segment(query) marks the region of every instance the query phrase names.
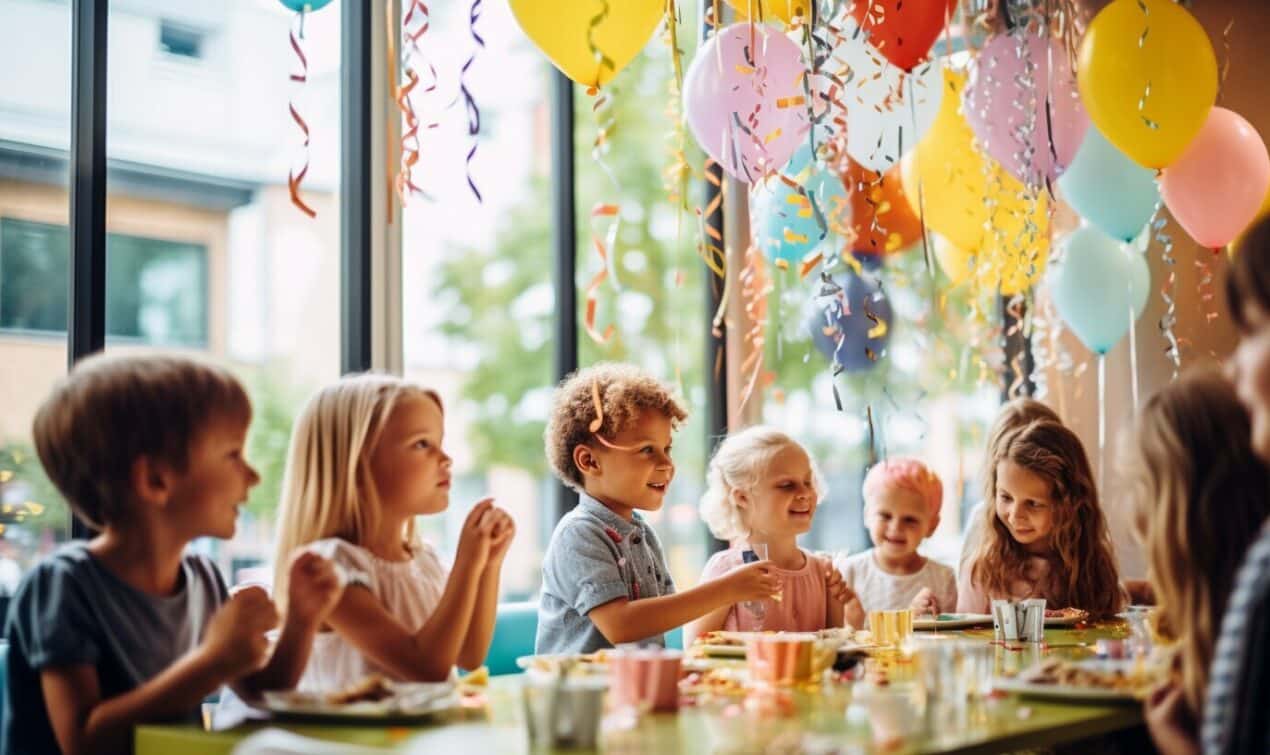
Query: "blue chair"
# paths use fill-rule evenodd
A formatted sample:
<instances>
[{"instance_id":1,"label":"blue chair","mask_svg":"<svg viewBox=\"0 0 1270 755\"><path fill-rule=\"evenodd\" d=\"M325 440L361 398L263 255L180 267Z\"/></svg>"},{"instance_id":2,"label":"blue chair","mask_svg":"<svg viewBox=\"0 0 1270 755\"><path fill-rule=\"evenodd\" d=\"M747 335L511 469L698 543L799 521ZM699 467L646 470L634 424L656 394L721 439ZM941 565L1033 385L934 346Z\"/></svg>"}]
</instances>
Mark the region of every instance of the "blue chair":
<instances>
[{"instance_id":1,"label":"blue chair","mask_svg":"<svg viewBox=\"0 0 1270 755\"><path fill-rule=\"evenodd\" d=\"M538 607L536 602L501 603L498 607L493 635L485 664L488 668L491 675L512 674L520 671L515 661L519 657L533 654L537 627Z\"/></svg>"},{"instance_id":2,"label":"blue chair","mask_svg":"<svg viewBox=\"0 0 1270 755\"><path fill-rule=\"evenodd\" d=\"M678 627L665 634L666 644L666 648L681 650L683 649L683 627Z\"/></svg>"}]
</instances>

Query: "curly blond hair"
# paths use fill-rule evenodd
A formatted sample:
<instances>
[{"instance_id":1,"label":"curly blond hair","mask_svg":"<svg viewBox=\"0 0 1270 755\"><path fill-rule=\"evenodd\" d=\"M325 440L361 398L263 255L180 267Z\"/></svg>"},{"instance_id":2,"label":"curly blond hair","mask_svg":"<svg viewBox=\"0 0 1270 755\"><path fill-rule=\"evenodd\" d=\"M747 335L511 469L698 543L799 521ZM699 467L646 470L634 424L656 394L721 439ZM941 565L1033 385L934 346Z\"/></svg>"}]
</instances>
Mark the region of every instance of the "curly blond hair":
<instances>
[{"instance_id":1,"label":"curly blond hair","mask_svg":"<svg viewBox=\"0 0 1270 755\"><path fill-rule=\"evenodd\" d=\"M553 471L562 482L578 491L583 491L583 478L573 459L574 448L592 439L591 426L597 415L593 391L598 391L602 413L602 422L598 433L610 439L624 429L645 411L657 411L670 419L673 429L686 419L687 412L668 386L634 365L603 362L576 371L565 378L556 389L544 437L547 459Z\"/></svg>"},{"instance_id":2,"label":"curly blond hair","mask_svg":"<svg viewBox=\"0 0 1270 755\"><path fill-rule=\"evenodd\" d=\"M742 512L736 505L734 491L753 491L762 481L772 460L780 451L790 447L799 448L808 456L817 504L825 497L826 489L817 465L809 452L790 436L770 426L757 425L730 435L720 444L710 462L707 473L707 489L700 500L699 514L715 538L729 542L749 538L750 531Z\"/></svg>"}]
</instances>

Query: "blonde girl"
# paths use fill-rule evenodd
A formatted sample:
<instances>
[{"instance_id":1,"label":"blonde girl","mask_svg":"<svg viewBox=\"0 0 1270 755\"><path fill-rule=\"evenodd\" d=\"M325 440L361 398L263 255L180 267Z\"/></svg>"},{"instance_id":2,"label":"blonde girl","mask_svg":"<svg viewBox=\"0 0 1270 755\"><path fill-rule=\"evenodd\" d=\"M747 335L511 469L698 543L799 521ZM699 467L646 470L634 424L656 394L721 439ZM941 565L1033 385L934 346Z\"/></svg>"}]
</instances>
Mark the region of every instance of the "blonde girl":
<instances>
[{"instance_id":1,"label":"blonde girl","mask_svg":"<svg viewBox=\"0 0 1270 755\"><path fill-rule=\"evenodd\" d=\"M989 613L991 599L1045 598L1052 608L1077 607L1098 615L1113 615L1124 603L1110 538L1087 456L1079 438L1062 424L1045 419L1034 421L1003 435L989 460L985 477L985 500L994 502L984 509L983 535L977 550L958 578L958 609L963 612Z\"/></svg>"},{"instance_id":2,"label":"blonde girl","mask_svg":"<svg viewBox=\"0 0 1270 755\"><path fill-rule=\"evenodd\" d=\"M1161 694L1185 706L1187 722L1199 721L1220 624L1241 560L1270 512L1270 469L1257 457L1250 444L1251 428L1248 412L1241 406L1231 385L1215 372L1200 371L1164 387L1145 404L1138 418L1135 437L1126 450L1126 473L1138 530L1143 537L1149 561L1149 577L1158 600L1159 628L1177 647L1181 682Z\"/></svg>"},{"instance_id":3,"label":"blonde girl","mask_svg":"<svg viewBox=\"0 0 1270 755\"><path fill-rule=\"evenodd\" d=\"M745 552L760 544L767 547L767 557L781 585L780 600L764 600L761 614L740 604L725 605L688 624L684 634L686 644L699 634L719 629L808 631L843 626L843 605L848 598L840 576L826 560L807 553L797 545L797 537L809 531L824 488L819 472L806 450L786 434L767 426L755 426L731 435L720 444L708 468L708 488L700 502L700 515L716 538L731 542L732 547L711 557L703 570L702 583L718 579L745 563Z\"/></svg>"},{"instance_id":4,"label":"blonde girl","mask_svg":"<svg viewBox=\"0 0 1270 755\"><path fill-rule=\"evenodd\" d=\"M444 512L449 502L451 459L443 450L443 408L438 394L394 376L368 374L344 378L316 393L296 420L285 474L279 518L277 564L287 564L292 553L303 548L332 559L345 574L346 588L315 643L298 687L308 690L338 690L375 671L400 680L436 681L447 678L456 664L467 669L479 667L487 653L494 621L501 565L515 531L511 518L487 499L474 506L463 524L452 571L445 566L436 550L415 536L414 517ZM278 595L285 595L286 574L280 569L275 577Z\"/></svg>"}]
</instances>

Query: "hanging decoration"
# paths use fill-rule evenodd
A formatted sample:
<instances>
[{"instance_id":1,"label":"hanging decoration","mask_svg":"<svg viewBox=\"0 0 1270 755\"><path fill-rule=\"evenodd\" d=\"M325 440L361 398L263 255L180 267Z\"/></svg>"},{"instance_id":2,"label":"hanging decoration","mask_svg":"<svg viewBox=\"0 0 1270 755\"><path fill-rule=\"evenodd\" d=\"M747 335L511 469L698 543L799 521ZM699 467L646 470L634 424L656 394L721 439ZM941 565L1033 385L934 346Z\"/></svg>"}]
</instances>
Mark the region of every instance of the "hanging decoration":
<instances>
[{"instance_id":1,"label":"hanging decoration","mask_svg":"<svg viewBox=\"0 0 1270 755\"><path fill-rule=\"evenodd\" d=\"M1131 325L1144 311L1150 289L1149 270L1144 256L1096 228L1086 225L1073 230L1061 243L1061 256L1047 276L1049 292L1059 314L1067 325L1091 351L1100 355L1105 354L1126 335Z\"/></svg>"},{"instance_id":2,"label":"hanging decoration","mask_svg":"<svg viewBox=\"0 0 1270 755\"><path fill-rule=\"evenodd\" d=\"M833 275L823 272L806 326L816 348L834 367L834 375L841 371L856 372L871 369L884 354L890 338L893 320L893 311L889 300L880 288L865 275L849 269Z\"/></svg>"},{"instance_id":3,"label":"hanging decoration","mask_svg":"<svg viewBox=\"0 0 1270 755\"><path fill-rule=\"evenodd\" d=\"M804 144L790 161L782 173L753 187L751 198L751 220L754 243L774 262L792 263L802 259L832 236L840 237L848 232L851 209L844 187L839 177L813 158L810 146Z\"/></svg>"},{"instance_id":4,"label":"hanging decoration","mask_svg":"<svg viewBox=\"0 0 1270 755\"><path fill-rule=\"evenodd\" d=\"M603 87L642 51L654 34L666 11L666 0L605 0L597 18L597 8L601 5L595 0L508 0L514 17L526 35L558 69L575 82L589 88Z\"/></svg>"},{"instance_id":5,"label":"hanging decoration","mask_svg":"<svg viewBox=\"0 0 1270 755\"><path fill-rule=\"evenodd\" d=\"M922 221L905 193L899 165L883 173L871 171L848 157L841 177L850 200L850 219L853 236L850 249L858 254L892 254L908 248L922 238Z\"/></svg>"},{"instance_id":6,"label":"hanging decoration","mask_svg":"<svg viewBox=\"0 0 1270 755\"><path fill-rule=\"evenodd\" d=\"M310 151L311 135L309 126L296 105L296 99L294 96L288 103L289 112L301 135L302 158L300 168L291 167L288 176L288 189L291 202L298 209L310 218L316 218L316 212L301 196L302 183L308 172L310 165ZM308 62L303 48L306 14L321 9L331 0L281 0L282 5L297 13L289 33L290 45L297 59L299 70L288 75L291 81L303 87L308 81Z\"/></svg>"},{"instance_id":7,"label":"hanging decoration","mask_svg":"<svg viewBox=\"0 0 1270 755\"><path fill-rule=\"evenodd\" d=\"M890 62L904 71L910 71L925 59L955 11L958 0L850 0L850 14L868 36L869 43Z\"/></svg>"},{"instance_id":8,"label":"hanging decoration","mask_svg":"<svg viewBox=\"0 0 1270 755\"><path fill-rule=\"evenodd\" d=\"M1063 199L1084 219L1116 240L1128 242L1138 237L1153 215L1160 199L1155 172L1137 164L1114 146L1095 128L1090 128L1069 167L1057 181Z\"/></svg>"}]
</instances>

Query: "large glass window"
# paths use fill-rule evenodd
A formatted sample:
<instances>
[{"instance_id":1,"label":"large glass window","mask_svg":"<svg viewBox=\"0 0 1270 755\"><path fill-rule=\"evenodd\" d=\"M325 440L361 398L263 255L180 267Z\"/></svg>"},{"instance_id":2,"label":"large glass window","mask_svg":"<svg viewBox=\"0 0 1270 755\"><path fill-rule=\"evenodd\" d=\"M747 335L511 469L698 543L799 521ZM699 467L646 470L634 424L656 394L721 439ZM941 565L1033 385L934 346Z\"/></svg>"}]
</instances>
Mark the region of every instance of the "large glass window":
<instances>
[{"instance_id":1,"label":"large glass window","mask_svg":"<svg viewBox=\"0 0 1270 755\"><path fill-rule=\"evenodd\" d=\"M227 0L216 3L111 3L108 25L108 197L107 303L108 348L188 347L232 368L248 386L255 408L248 453L263 479L251 493L234 540L203 543L233 580L272 559L276 510L292 419L309 393L339 376L340 122L340 0L300 19L277 2ZM293 202L287 176L306 164L310 167L297 188L298 200L315 213L313 218ZM288 38L295 33L308 63L302 65ZM309 141L291 114L291 105L306 124ZM302 73L307 81L294 83L289 76Z\"/></svg>"},{"instance_id":2,"label":"large glass window","mask_svg":"<svg viewBox=\"0 0 1270 755\"><path fill-rule=\"evenodd\" d=\"M67 226L69 214L67 155L70 143L70 3L0 0L0 70L7 72L0 79L0 366L0 535L0 604L16 587L23 572L70 535L70 512L43 472L31 442L31 418L54 382L65 373L67 360L65 271L68 267L69 247L65 234L53 236L23 233L22 228ZM49 332L27 329L53 319L61 324ZM49 271L61 271L58 281L49 283Z\"/></svg>"}]
</instances>

